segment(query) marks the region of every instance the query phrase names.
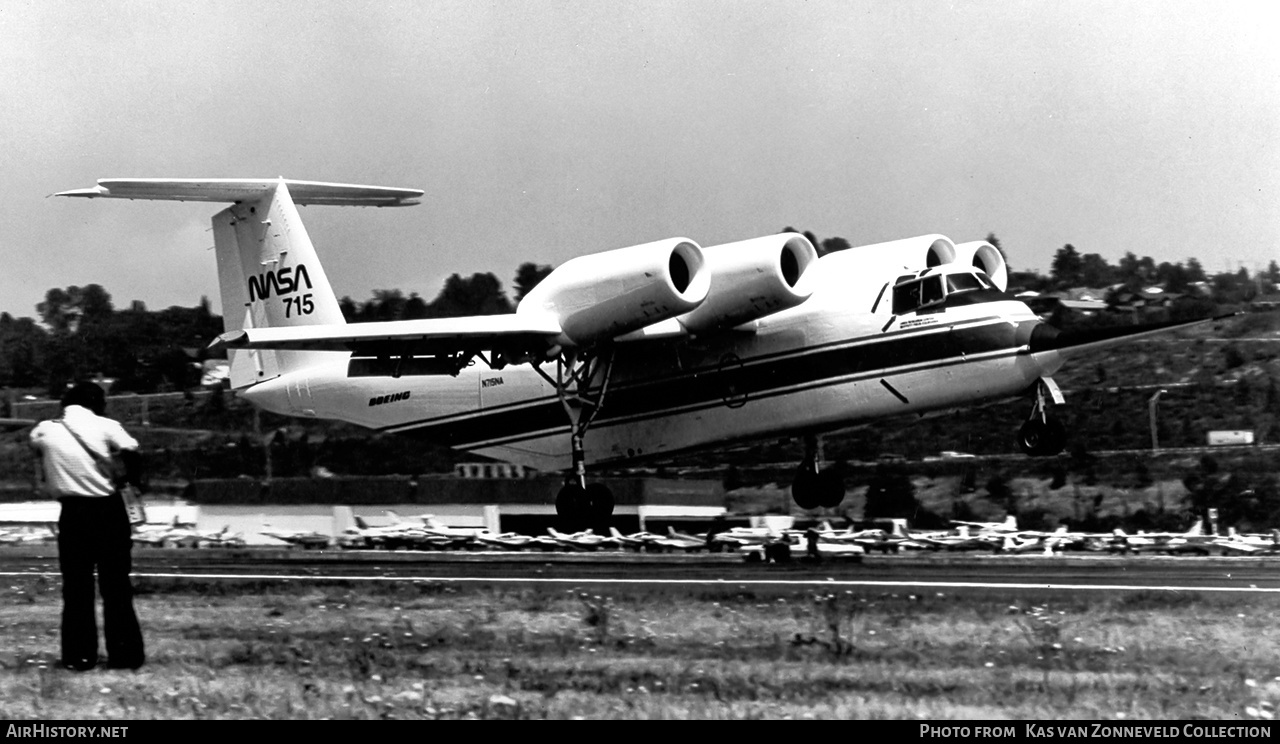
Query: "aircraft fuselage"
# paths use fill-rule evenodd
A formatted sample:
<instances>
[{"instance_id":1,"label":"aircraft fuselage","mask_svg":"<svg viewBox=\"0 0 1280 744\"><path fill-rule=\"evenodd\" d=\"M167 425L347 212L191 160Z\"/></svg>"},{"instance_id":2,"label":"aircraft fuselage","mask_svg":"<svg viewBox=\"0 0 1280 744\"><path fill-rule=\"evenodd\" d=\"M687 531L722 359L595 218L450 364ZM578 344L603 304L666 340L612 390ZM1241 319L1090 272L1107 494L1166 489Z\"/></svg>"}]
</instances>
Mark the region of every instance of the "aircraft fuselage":
<instances>
[{"instance_id":1,"label":"aircraft fuselage","mask_svg":"<svg viewBox=\"0 0 1280 744\"><path fill-rule=\"evenodd\" d=\"M756 321L751 328L710 335L617 343L607 394L585 440L587 459L594 467L760 437L822 433L852 427L884 417L931 412L1019 394L1062 363L1055 352L1032 354L1027 346L1033 328L1041 322L1025 305L993 289L956 296L956 300L905 312L891 298L895 275L867 271L853 250L821 258L814 294L800 306ZM493 369L478 361L455 376L350 377L347 354L334 352L331 360L257 384L240 392L261 408L287 415L342 420L381 431L414 433L465 450L546 471L570 467L570 419L553 385L528 363ZM555 377L555 361L542 365Z\"/></svg>"}]
</instances>

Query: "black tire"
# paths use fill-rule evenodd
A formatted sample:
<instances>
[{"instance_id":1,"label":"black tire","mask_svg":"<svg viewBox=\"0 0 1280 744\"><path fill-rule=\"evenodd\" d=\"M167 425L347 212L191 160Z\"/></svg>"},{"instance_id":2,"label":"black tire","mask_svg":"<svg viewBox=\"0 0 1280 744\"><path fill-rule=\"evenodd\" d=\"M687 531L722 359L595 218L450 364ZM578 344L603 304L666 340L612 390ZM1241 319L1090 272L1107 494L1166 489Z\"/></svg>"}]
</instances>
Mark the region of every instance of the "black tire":
<instances>
[{"instance_id":1,"label":"black tire","mask_svg":"<svg viewBox=\"0 0 1280 744\"><path fill-rule=\"evenodd\" d=\"M585 501L591 519L595 522L607 526L608 522L614 511L614 498L610 489L602 483L591 483L586 486L585 493Z\"/></svg>"},{"instance_id":2,"label":"black tire","mask_svg":"<svg viewBox=\"0 0 1280 744\"><path fill-rule=\"evenodd\" d=\"M1066 438L1065 428L1061 422L1053 418L1042 421L1033 418L1024 423L1020 428L1018 434L1018 446L1026 454L1037 457L1052 456L1061 452L1065 444Z\"/></svg>"},{"instance_id":3,"label":"black tire","mask_svg":"<svg viewBox=\"0 0 1280 744\"><path fill-rule=\"evenodd\" d=\"M825 508L838 508L845 497L845 483L838 473L832 470L826 470L817 474L816 479L817 484L818 506Z\"/></svg>"},{"instance_id":4,"label":"black tire","mask_svg":"<svg viewBox=\"0 0 1280 744\"><path fill-rule=\"evenodd\" d=\"M586 491L579 485L575 483L569 483L562 487L556 496L556 510L563 529L575 532L582 529L587 516L588 503Z\"/></svg>"},{"instance_id":5,"label":"black tire","mask_svg":"<svg viewBox=\"0 0 1280 744\"><path fill-rule=\"evenodd\" d=\"M819 474L814 472L812 464L802 464L796 471L792 486L792 499L800 509L807 510L817 509L820 505Z\"/></svg>"}]
</instances>

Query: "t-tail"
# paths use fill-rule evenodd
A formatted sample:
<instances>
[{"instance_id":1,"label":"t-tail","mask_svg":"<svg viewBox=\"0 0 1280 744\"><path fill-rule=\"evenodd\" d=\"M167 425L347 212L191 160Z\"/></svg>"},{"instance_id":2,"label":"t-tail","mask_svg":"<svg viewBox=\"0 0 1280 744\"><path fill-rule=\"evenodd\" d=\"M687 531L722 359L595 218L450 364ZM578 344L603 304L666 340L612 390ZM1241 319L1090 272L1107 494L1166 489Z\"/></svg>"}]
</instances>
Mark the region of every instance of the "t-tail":
<instances>
[{"instance_id":1,"label":"t-tail","mask_svg":"<svg viewBox=\"0 0 1280 744\"><path fill-rule=\"evenodd\" d=\"M298 212L298 205L397 206L416 204L420 190L278 179L102 179L95 188L62 192L56 195L79 197L218 202L232 204L214 216L212 221L225 332L254 328L345 324L340 307ZM334 352L322 351L229 350L231 387L240 389L326 360Z\"/></svg>"}]
</instances>

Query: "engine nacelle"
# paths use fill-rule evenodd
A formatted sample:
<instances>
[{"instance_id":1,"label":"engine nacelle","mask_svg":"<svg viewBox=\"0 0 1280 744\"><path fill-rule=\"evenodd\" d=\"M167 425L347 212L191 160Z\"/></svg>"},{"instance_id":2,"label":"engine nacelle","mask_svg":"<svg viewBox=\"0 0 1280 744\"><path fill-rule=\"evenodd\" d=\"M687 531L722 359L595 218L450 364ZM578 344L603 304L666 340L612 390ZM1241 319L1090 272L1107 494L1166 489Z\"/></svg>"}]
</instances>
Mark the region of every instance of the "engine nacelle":
<instances>
[{"instance_id":1,"label":"engine nacelle","mask_svg":"<svg viewBox=\"0 0 1280 744\"><path fill-rule=\"evenodd\" d=\"M556 318L563 332L561 345L585 345L615 337L688 312L705 300L710 286L710 276L702 250L695 242L684 238L674 238L575 258L558 267L523 298L516 313L546 313Z\"/></svg>"},{"instance_id":2,"label":"engine nacelle","mask_svg":"<svg viewBox=\"0 0 1280 744\"><path fill-rule=\"evenodd\" d=\"M984 272L1001 291L1005 291L1008 283L1008 273L1006 263L1000 251L991 243L984 241L974 241L956 245L957 262L973 266Z\"/></svg>"},{"instance_id":3,"label":"engine nacelle","mask_svg":"<svg viewBox=\"0 0 1280 744\"><path fill-rule=\"evenodd\" d=\"M806 271L817 259L816 250L804 236L794 233L782 233L703 249L711 285L709 294L700 306L677 319L690 333L703 333L737 326L795 306L805 301L812 292L808 282L800 283Z\"/></svg>"},{"instance_id":4,"label":"engine nacelle","mask_svg":"<svg viewBox=\"0 0 1280 744\"><path fill-rule=\"evenodd\" d=\"M835 255L856 255L858 263L866 265L868 270L891 272L899 269L912 272L954 262L957 257L957 249L951 240L941 235L928 235L851 248Z\"/></svg>"}]
</instances>

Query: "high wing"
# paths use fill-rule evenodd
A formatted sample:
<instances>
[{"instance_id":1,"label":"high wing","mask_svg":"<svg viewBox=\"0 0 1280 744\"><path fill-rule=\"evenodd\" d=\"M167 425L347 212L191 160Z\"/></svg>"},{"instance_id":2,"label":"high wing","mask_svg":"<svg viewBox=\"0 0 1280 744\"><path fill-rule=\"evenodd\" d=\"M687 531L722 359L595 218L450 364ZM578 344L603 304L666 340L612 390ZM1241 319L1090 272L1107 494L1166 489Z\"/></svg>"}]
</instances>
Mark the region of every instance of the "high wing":
<instances>
[{"instance_id":1,"label":"high wing","mask_svg":"<svg viewBox=\"0 0 1280 744\"><path fill-rule=\"evenodd\" d=\"M549 350L561 332L560 324L552 317L507 314L501 315L396 321L341 325L246 328L221 334L211 348L331 351L348 351L362 357L392 357L446 354L469 349L488 349Z\"/></svg>"},{"instance_id":2,"label":"high wing","mask_svg":"<svg viewBox=\"0 0 1280 744\"><path fill-rule=\"evenodd\" d=\"M1054 352L1063 353L1075 353L1128 343L1137 339L1157 335L1206 323L1224 320L1240 313L1233 313L1214 317L1159 322L1136 325L1126 325L1106 327L1060 330L1047 324L1038 325L1030 335L1029 348L1032 353Z\"/></svg>"}]
</instances>

